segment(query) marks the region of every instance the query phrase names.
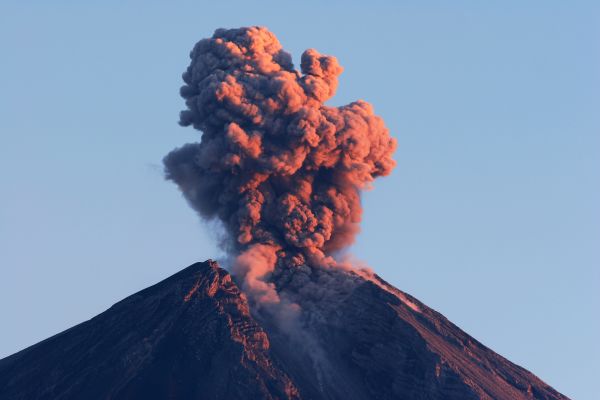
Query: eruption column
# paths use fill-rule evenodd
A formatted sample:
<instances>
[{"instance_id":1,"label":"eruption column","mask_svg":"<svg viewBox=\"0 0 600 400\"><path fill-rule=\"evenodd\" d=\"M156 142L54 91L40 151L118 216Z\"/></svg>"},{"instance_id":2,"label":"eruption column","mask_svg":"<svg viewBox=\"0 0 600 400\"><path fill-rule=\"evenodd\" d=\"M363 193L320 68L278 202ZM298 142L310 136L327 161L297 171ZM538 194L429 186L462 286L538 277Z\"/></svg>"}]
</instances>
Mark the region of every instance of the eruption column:
<instances>
[{"instance_id":1,"label":"eruption column","mask_svg":"<svg viewBox=\"0 0 600 400\"><path fill-rule=\"evenodd\" d=\"M237 257L234 272L243 279L245 289L261 302L279 302L279 295L269 278L276 269L331 267L339 266L331 255L352 243L358 230L361 217L360 193L377 177L389 174L395 165L392 155L396 146L381 118L375 115L370 104L360 100L341 107L329 107L323 103L334 95L342 69L335 57L323 55L312 49L306 50L301 56L301 72L295 69L288 53L283 50L275 35L263 27L216 30L212 38L199 41L190 54L191 62L183 76L185 84L180 90L188 108L180 114L180 125L193 127L202 132L201 141L174 150L164 158L166 177L177 184L190 204L203 218L221 220L227 233L226 250Z\"/></svg>"}]
</instances>

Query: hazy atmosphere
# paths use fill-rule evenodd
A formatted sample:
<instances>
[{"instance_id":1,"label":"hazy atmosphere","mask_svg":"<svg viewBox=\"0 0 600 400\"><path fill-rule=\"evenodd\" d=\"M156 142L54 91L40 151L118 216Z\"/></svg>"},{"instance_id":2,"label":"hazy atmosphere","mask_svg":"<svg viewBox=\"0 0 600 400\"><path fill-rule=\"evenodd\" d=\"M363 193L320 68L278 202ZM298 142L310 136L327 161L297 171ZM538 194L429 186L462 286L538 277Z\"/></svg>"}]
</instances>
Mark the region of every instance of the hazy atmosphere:
<instances>
[{"instance_id":1,"label":"hazy atmosphere","mask_svg":"<svg viewBox=\"0 0 600 400\"><path fill-rule=\"evenodd\" d=\"M295 6L266 2L258 6L236 1L225 4L134 2L88 6L65 2L30 4L8 1L0 5L0 42L3 52L0 74L1 193L0 200L0 359L89 318L126 296L160 280L194 262L222 258L216 224L201 222L175 185L165 179L162 158L174 148L199 139L196 131L178 125L180 111L186 107L179 94L191 47L201 38L210 37L215 29L259 25L268 27L292 55L295 67L300 69L300 56L307 47L336 56L343 68L336 95L325 104L337 107L358 99L371 103L397 142L395 171L378 179L362 197L363 221L352 254L392 284L422 300L489 347L539 376L575 400L597 398L596 379L600 362L600 321L597 317L600 300L600 7L592 2L504 2L495 6L469 2L424 6L417 2L302 2Z\"/></svg>"}]
</instances>

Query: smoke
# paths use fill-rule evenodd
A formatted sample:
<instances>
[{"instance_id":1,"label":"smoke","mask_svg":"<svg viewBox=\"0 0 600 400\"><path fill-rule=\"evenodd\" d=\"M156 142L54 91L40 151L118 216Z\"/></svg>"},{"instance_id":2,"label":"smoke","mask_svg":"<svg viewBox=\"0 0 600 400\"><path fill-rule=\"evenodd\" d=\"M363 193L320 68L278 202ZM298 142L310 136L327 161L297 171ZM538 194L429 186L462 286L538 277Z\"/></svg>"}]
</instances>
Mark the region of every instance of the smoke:
<instances>
[{"instance_id":1,"label":"smoke","mask_svg":"<svg viewBox=\"0 0 600 400\"><path fill-rule=\"evenodd\" d=\"M318 298L339 278L318 269L350 268L334 259L334 255L352 243L358 231L362 213L360 194L375 178L389 174L395 165L392 156L396 146L381 118L375 115L370 104L361 100L339 107L327 106L323 103L334 95L342 69L335 57L323 55L310 48L301 55L300 72L294 68L289 54L283 50L275 35L262 26L229 30L218 29L211 38L199 41L191 52L191 62L183 76L185 84L180 90L188 108L180 114L180 125L193 127L202 132L201 141L174 150L165 157L166 177L177 184L190 204L203 218L220 220L228 233L224 248L237 259L232 270L243 282L243 289L257 302L263 304L295 304L298 296ZM296 287L293 296L278 287ZM336 291L343 290L345 283L337 282Z\"/></svg>"}]
</instances>

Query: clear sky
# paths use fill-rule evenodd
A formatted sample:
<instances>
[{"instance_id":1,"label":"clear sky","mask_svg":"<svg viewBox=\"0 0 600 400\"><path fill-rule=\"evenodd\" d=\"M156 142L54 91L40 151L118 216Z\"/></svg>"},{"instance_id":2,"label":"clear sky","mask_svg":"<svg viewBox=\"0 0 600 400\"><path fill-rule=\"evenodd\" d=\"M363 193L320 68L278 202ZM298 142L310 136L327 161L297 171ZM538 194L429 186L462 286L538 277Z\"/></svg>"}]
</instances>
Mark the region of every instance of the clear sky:
<instances>
[{"instance_id":1,"label":"clear sky","mask_svg":"<svg viewBox=\"0 0 600 400\"><path fill-rule=\"evenodd\" d=\"M183 102L177 94L192 45L219 27L267 25L296 59L309 46L337 57L345 68L333 106L361 98L372 103L399 142L396 171L364 196L365 221L353 254L370 264L382 277L436 309L480 341L541 377L561 392L576 399L599 399L597 380L600 374L600 15L600 3L576 1L429 2L425 7L421 1L299 2L103 1L93 6L74 1L30 2L5 0L0 6L0 358L89 318L123 298L197 261L220 256L210 226L199 221L172 184L162 179L161 158L172 148L199 138L193 130L176 125Z\"/></svg>"}]
</instances>

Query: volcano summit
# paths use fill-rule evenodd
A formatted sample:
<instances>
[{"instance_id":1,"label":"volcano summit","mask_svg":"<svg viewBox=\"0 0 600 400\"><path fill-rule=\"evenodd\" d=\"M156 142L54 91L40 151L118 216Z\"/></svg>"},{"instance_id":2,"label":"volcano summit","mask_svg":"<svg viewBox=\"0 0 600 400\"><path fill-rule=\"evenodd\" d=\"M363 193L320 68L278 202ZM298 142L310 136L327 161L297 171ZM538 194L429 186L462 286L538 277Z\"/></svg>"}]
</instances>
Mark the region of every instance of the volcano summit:
<instances>
[{"instance_id":1,"label":"volcano summit","mask_svg":"<svg viewBox=\"0 0 600 400\"><path fill-rule=\"evenodd\" d=\"M9 400L26 399L393 399L486 399L507 400L530 399L567 399L531 373L501 357L462 331L438 313L375 276L376 282L358 278L353 289L320 309L320 318L314 318L305 324L303 337L291 335L275 325L252 316L246 298L227 272L211 261L195 264L159 283L123 300L96 317L0 361L0 398ZM311 341L301 345L300 338Z\"/></svg>"}]
</instances>

